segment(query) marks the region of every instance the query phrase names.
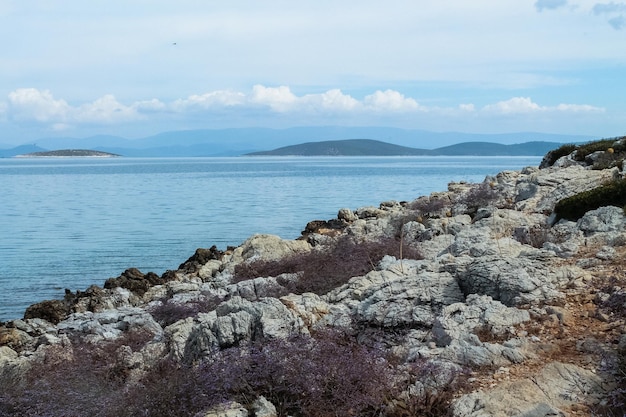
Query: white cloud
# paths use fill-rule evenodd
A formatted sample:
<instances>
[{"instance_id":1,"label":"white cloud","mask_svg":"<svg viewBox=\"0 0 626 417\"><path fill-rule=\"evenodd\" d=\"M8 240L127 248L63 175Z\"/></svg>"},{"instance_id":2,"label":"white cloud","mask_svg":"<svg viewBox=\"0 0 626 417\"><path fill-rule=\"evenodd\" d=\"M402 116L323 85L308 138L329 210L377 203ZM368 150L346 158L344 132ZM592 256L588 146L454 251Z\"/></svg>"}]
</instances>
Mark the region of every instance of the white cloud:
<instances>
[{"instance_id":1,"label":"white cloud","mask_svg":"<svg viewBox=\"0 0 626 417\"><path fill-rule=\"evenodd\" d=\"M389 90L382 91L378 90L374 94L366 96L364 99L364 103L368 109L371 109L377 111L385 111L400 112L405 111L426 110L420 106L415 99L407 98L404 95L397 91Z\"/></svg>"},{"instance_id":2,"label":"white cloud","mask_svg":"<svg viewBox=\"0 0 626 417\"><path fill-rule=\"evenodd\" d=\"M254 85L252 93L249 97L249 102L251 103L268 106L275 111L282 112L287 111L292 108L293 104L297 102L297 98L291 91L289 87L284 86L276 87L267 87L260 85Z\"/></svg>"},{"instance_id":3,"label":"white cloud","mask_svg":"<svg viewBox=\"0 0 626 417\"><path fill-rule=\"evenodd\" d=\"M528 97L514 97L508 100L498 102L494 104L484 106L482 110L488 113L507 115L512 114L523 114L543 112L573 112L577 113L586 112L602 112L606 109L588 105L566 104L560 104L556 106L541 106L533 101Z\"/></svg>"},{"instance_id":4,"label":"white cloud","mask_svg":"<svg viewBox=\"0 0 626 417\"><path fill-rule=\"evenodd\" d=\"M178 99L172 104L172 108L176 111L194 110L194 108L203 109L208 109L218 107L230 107L245 104L246 98L245 94L239 92L235 92L227 90L220 90L198 95L192 95L185 99Z\"/></svg>"},{"instance_id":5,"label":"white cloud","mask_svg":"<svg viewBox=\"0 0 626 417\"><path fill-rule=\"evenodd\" d=\"M12 119L19 121L34 121L42 123L50 123L55 130L63 130L68 128L71 124L82 123L108 124L137 119L137 111L133 108L119 103L113 95L106 95L90 103L86 103L76 107L70 105L64 100L55 98L49 90L40 90L33 88L22 88L9 93L8 97L7 112Z\"/></svg>"},{"instance_id":6,"label":"white cloud","mask_svg":"<svg viewBox=\"0 0 626 417\"><path fill-rule=\"evenodd\" d=\"M361 103L349 95L344 94L340 89L333 89L321 94L312 94L306 95L299 99L302 108L308 109L314 111L340 111L338 112L351 111L361 107Z\"/></svg>"},{"instance_id":7,"label":"white cloud","mask_svg":"<svg viewBox=\"0 0 626 417\"><path fill-rule=\"evenodd\" d=\"M54 131L78 130L82 127L126 125L139 121L143 124L170 124L170 128L176 129L177 124L201 120L208 120L217 115L246 124L252 113L257 124L260 116L268 120L288 120L299 125L334 123L341 120L354 124L366 125L399 122L406 123L409 118L416 127L431 124L436 120L446 124L452 123L461 124L477 117L486 120L504 120L508 116L530 116L544 114L567 116L602 113L606 109L586 104L559 104L554 106L540 105L528 97L514 97L478 108L474 103L465 103L447 107L425 106L395 90L378 90L359 99L334 88L322 93L295 95L288 86L270 87L256 85L247 93L229 90L220 90L194 95L166 103L156 99L139 101L129 104L120 103L112 94L105 95L93 101L73 106L62 99L56 99L50 91L31 88L18 89L9 94L7 103L0 103L0 115L5 114L6 121L17 121L21 123L33 123Z\"/></svg>"},{"instance_id":8,"label":"white cloud","mask_svg":"<svg viewBox=\"0 0 626 417\"><path fill-rule=\"evenodd\" d=\"M526 97L515 97L508 100L499 102L494 104L485 106L483 109L490 112L503 114L520 113L526 113L539 110L541 109L539 105L533 102L530 98Z\"/></svg>"},{"instance_id":9,"label":"white cloud","mask_svg":"<svg viewBox=\"0 0 626 417\"><path fill-rule=\"evenodd\" d=\"M78 122L97 123L111 123L137 119L137 113L133 107L126 106L118 102L113 95L106 95L90 103L84 104L77 108L71 112L71 118Z\"/></svg>"},{"instance_id":10,"label":"white cloud","mask_svg":"<svg viewBox=\"0 0 626 417\"><path fill-rule=\"evenodd\" d=\"M40 122L46 122L67 119L67 114L71 108L65 100L56 100L48 90L41 91L34 88L22 88L9 93L8 100L9 98L8 108L14 118L18 120L34 120Z\"/></svg>"}]
</instances>

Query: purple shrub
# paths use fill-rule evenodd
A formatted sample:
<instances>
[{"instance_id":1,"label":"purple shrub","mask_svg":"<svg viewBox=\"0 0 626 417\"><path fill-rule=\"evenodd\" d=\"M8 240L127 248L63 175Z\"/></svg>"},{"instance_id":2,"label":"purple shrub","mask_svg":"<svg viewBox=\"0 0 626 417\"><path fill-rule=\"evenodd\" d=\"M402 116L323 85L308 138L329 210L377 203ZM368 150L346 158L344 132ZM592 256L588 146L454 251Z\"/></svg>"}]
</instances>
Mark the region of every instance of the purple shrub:
<instances>
[{"instance_id":1,"label":"purple shrub","mask_svg":"<svg viewBox=\"0 0 626 417\"><path fill-rule=\"evenodd\" d=\"M301 336L283 340L273 340L225 349L198 366L189 366L165 359L147 371L140 380L126 378L127 374L115 363L115 352L122 346L142 347L142 338L135 335L132 340L116 341L97 346L75 342L71 357L64 348L51 349L46 362L34 368L28 375L28 383L20 387L9 387L0 394L0 416L94 416L98 417L171 416L194 416L226 401L238 401L246 406L262 395L276 406L279 416L358 416L401 417L417 415L445 417L457 376L431 363L421 362L408 367L395 364L388 359L384 351L364 346L353 337L339 332L325 331L315 333L313 338ZM403 393L412 383L424 379L424 386L431 386L430 381L437 381L437 389L424 390L423 394L406 397ZM403 408L392 405L404 402Z\"/></svg>"},{"instance_id":2,"label":"purple shrub","mask_svg":"<svg viewBox=\"0 0 626 417\"><path fill-rule=\"evenodd\" d=\"M235 282L265 276L275 276L285 273L300 273L298 281L287 284L286 290L296 293L313 292L321 295L345 283L352 277L363 275L374 269L380 260L386 255L416 259L421 259L421 255L416 250L409 247L402 248L401 240L393 238L381 239L374 241L355 242L350 236L341 236L336 240L334 245L323 250L318 250L303 254L299 254L283 259L275 261L260 261L238 265L235 271Z\"/></svg>"},{"instance_id":3,"label":"purple shrub","mask_svg":"<svg viewBox=\"0 0 626 417\"><path fill-rule=\"evenodd\" d=\"M489 183L485 182L473 185L459 200L459 203L465 204L467 207L467 213L473 216L477 213L478 209L486 207L496 201L498 197L498 193L493 189Z\"/></svg>"},{"instance_id":4,"label":"purple shrub","mask_svg":"<svg viewBox=\"0 0 626 417\"><path fill-rule=\"evenodd\" d=\"M382 354L359 345L348 337L334 333L323 333L314 338L298 337L287 340L274 340L261 345L253 345L246 348L232 348L221 353L219 360L204 365L200 371L204 386L212 384L218 388L209 395L216 400L227 398L245 402L263 395L276 406L279 415L323 416L380 415L389 393L392 380L392 373Z\"/></svg>"},{"instance_id":5,"label":"purple shrub","mask_svg":"<svg viewBox=\"0 0 626 417\"><path fill-rule=\"evenodd\" d=\"M47 350L45 360L34 366L26 373L24 383L8 387L0 397L0 416L17 415L26 417L81 416L109 417L118 415L118 406L123 403L125 386L129 371L115 359L119 348L128 345L134 352L139 350L153 337L148 332L130 332L114 341L93 345L77 339L73 341L71 349L60 346L52 346Z\"/></svg>"},{"instance_id":6,"label":"purple shrub","mask_svg":"<svg viewBox=\"0 0 626 417\"><path fill-rule=\"evenodd\" d=\"M194 317L199 313L205 313L214 310L219 303L224 299L214 296L205 299L192 302L180 303L176 303L169 299L163 300L161 304L151 309L150 312L153 317L162 327L166 327L171 324L189 317Z\"/></svg>"}]
</instances>

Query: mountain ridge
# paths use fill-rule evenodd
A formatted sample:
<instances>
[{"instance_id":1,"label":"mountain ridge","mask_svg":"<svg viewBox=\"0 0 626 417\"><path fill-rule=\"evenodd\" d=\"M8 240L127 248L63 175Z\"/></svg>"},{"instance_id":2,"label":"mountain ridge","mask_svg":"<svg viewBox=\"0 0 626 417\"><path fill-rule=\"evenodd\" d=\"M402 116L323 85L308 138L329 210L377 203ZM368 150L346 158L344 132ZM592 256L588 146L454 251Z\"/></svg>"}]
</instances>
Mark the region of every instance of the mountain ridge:
<instances>
[{"instance_id":1,"label":"mountain ridge","mask_svg":"<svg viewBox=\"0 0 626 417\"><path fill-rule=\"evenodd\" d=\"M488 142L466 142L434 149L426 149L414 148L396 145L381 141L366 139L352 139L348 140L311 142L278 148L273 150L249 153L244 156L473 156L541 156L553 149L559 147L560 143L535 141L518 144L507 145Z\"/></svg>"},{"instance_id":2,"label":"mountain ridge","mask_svg":"<svg viewBox=\"0 0 626 417\"><path fill-rule=\"evenodd\" d=\"M53 138L43 138L23 144L14 148L0 149L0 157L9 157L24 153L26 148L32 152L65 149L89 149L135 157L162 157L175 156L182 157L205 156L235 156L305 143L333 140L367 139L383 141L395 145L423 149L432 149L435 144L442 147L469 142L486 142L504 144L516 144L535 141L562 143L578 143L587 142L598 138L582 135L568 135L532 132L525 132L494 134L484 134L453 132L433 132L424 130L381 127L355 127L323 126L321 127L295 127L284 129L258 128L239 128L168 131L136 139L131 139L109 135L101 135L82 138L63 137Z\"/></svg>"}]
</instances>

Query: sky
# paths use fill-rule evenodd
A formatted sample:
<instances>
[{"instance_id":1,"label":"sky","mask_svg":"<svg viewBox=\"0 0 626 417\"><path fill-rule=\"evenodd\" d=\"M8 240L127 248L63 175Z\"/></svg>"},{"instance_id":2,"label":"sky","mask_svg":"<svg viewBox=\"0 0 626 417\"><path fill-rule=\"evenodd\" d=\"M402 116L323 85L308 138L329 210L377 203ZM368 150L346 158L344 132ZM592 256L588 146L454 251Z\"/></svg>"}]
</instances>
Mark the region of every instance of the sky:
<instances>
[{"instance_id":1,"label":"sky","mask_svg":"<svg viewBox=\"0 0 626 417\"><path fill-rule=\"evenodd\" d=\"M167 0L0 0L0 117L0 144L19 144L45 137L84 137L110 134L134 139L173 130L255 127L285 128L299 126L383 126L444 132L491 133L535 132L612 137L626 135L626 2L583 0L388 0L384 1L292 0Z\"/></svg>"}]
</instances>

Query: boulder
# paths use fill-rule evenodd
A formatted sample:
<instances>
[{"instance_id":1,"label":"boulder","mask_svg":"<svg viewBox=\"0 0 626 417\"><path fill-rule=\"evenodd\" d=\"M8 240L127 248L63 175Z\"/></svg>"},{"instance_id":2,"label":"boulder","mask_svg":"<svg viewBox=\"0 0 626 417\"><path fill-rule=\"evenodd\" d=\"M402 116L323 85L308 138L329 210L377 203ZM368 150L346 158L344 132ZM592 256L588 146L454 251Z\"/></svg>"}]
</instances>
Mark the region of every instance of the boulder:
<instances>
[{"instance_id":1,"label":"boulder","mask_svg":"<svg viewBox=\"0 0 626 417\"><path fill-rule=\"evenodd\" d=\"M514 258L503 258L499 256L488 256L475 259L458 273L459 284L465 295L476 294L488 295L508 306L515 306L527 304L554 303L562 302L564 294L559 291L559 287L566 283L563 275L552 269L539 260L521 256Z\"/></svg>"},{"instance_id":2,"label":"boulder","mask_svg":"<svg viewBox=\"0 0 626 417\"><path fill-rule=\"evenodd\" d=\"M249 414L247 410L242 404L235 402L227 402L222 404L204 412L197 414L196 417L248 417Z\"/></svg>"},{"instance_id":3,"label":"boulder","mask_svg":"<svg viewBox=\"0 0 626 417\"><path fill-rule=\"evenodd\" d=\"M27 308L24 314L24 320L39 318L45 320L53 324L56 324L65 319L70 314L70 310L66 302L62 300L47 300L32 305Z\"/></svg>"},{"instance_id":4,"label":"boulder","mask_svg":"<svg viewBox=\"0 0 626 417\"><path fill-rule=\"evenodd\" d=\"M252 411L255 417L277 417L278 415L276 408L273 404L264 397L261 396L255 400L252 404Z\"/></svg>"},{"instance_id":5,"label":"boulder","mask_svg":"<svg viewBox=\"0 0 626 417\"><path fill-rule=\"evenodd\" d=\"M347 284L332 291L322 298L327 302L335 304L340 302L353 311L355 320L371 325L387 327L404 326L431 326L437 313L446 305L462 301L464 298L454 277L446 272L437 272L425 270L426 263L421 261L403 260L386 261L384 270L373 271L364 276L352 278Z\"/></svg>"},{"instance_id":6,"label":"boulder","mask_svg":"<svg viewBox=\"0 0 626 417\"><path fill-rule=\"evenodd\" d=\"M248 301L240 297L234 297L218 305L215 311L208 314L199 314L195 321L188 319L172 328L168 328L167 333L175 336L178 344L175 348L178 355L183 352L181 359L191 362L211 356L214 351L237 345L243 342L266 339L283 338L308 332L302 320L277 299L273 298L265 298L255 302ZM181 350L180 341L184 339L185 346Z\"/></svg>"},{"instance_id":7,"label":"boulder","mask_svg":"<svg viewBox=\"0 0 626 417\"><path fill-rule=\"evenodd\" d=\"M106 279L104 286L105 289L112 289L118 287L126 288L140 297L152 286L163 284L168 281L175 278L175 274L170 273L166 273L160 276L152 272L149 272L145 274L135 268L129 268L122 273L119 277Z\"/></svg>"},{"instance_id":8,"label":"boulder","mask_svg":"<svg viewBox=\"0 0 626 417\"><path fill-rule=\"evenodd\" d=\"M512 327L530 320L530 315L527 310L522 310L512 307L507 307L500 302L494 300L489 296L472 294L467 297L466 303L457 303L445 306L435 320L432 331L433 338L439 347L449 345L452 341L461 339L465 336L478 330L487 333L492 337L500 337L507 334L511 335L515 333Z\"/></svg>"}]
</instances>

